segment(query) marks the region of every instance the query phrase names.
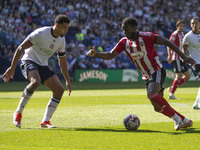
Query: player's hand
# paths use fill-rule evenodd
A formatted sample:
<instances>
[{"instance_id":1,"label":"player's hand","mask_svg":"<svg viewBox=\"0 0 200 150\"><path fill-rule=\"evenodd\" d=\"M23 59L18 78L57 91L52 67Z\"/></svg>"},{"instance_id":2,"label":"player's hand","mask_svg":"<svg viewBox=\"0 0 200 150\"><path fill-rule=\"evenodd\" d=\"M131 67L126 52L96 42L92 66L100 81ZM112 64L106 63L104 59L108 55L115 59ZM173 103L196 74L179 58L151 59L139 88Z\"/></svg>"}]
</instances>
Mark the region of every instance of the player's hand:
<instances>
[{"instance_id":1,"label":"player's hand","mask_svg":"<svg viewBox=\"0 0 200 150\"><path fill-rule=\"evenodd\" d=\"M66 85L68 89L68 96L70 96L71 92L71 84L66 81Z\"/></svg>"},{"instance_id":2,"label":"player's hand","mask_svg":"<svg viewBox=\"0 0 200 150\"><path fill-rule=\"evenodd\" d=\"M16 70L13 70L10 66L3 75L4 78L3 79L4 82L7 82L11 79L13 79L15 71Z\"/></svg>"},{"instance_id":3,"label":"player's hand","mask_svg":"<svg viewBox=\"0 0 200 150\"><path fill-rule=\"evenodd\" d=\"M172 60L172 59L169 55L167 58L168 63L171 64Z\"/></svg>"},{"instance_id":4,"label":"player's hand","mask_svg":"<svg viewBox=\"0 0 200 150\"><path fill-rule=\"evenodd\" d=\"M87 56L91 57L95 57L96 53L96 49L94 45L92 49L91 49L87 52Z\"/></svg>"},{"instance_id":5,"label":"player's hand","mask_svg":"<svg viewBox=\"0 0 200 150\"><path fill-rule=\"evenodd\" d=\"M193 66L196 65L196 61L190 57L188 56L187 56L182 60L185 62L189 63Z\"/></svg>"}]
</instances>

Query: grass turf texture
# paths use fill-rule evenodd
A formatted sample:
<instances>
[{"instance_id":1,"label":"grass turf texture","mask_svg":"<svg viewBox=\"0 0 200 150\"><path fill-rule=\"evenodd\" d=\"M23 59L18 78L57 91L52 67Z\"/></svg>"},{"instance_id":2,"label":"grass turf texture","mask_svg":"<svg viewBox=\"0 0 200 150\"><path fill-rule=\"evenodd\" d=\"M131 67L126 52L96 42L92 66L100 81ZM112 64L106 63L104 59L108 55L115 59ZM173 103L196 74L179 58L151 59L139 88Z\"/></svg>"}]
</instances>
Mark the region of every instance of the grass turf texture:
<instances>
[{"instance_id":1,"label":"grass turf texture","mask_svg":"<svg viewBox=\"0 0 200 150\"><path fill-rule=\"evenodd\" d=\"M148 149L199 149L200 127L200 122L199 115L200 111L191 109L197 94L199 84L189 82L177 89L176 96L181 100L168 100L168 93L165 89L165 97L172 106L179 112L187 117L192 119L194 123L193 127L188 129L183 129L179 131L174 131L174 125L172 120L158 113L154 112L152 106L147 98L145 89L143 88L145 83L97 83L95 91L95 83L85 83L81 84L75 83L71 85L74 89L70 97L65 93L63 98L54 115L51 120L52 124L60 127L56 129L42 129L38 127L43 115L47 104L52 94L41 86L39 90L35 92L33 96L24 111L22 121L22 128L20 129L16 128L12 123L12 116L18 104L23 89L27 83L19 82L12 82L10 83L1 83L0 90L0 149L18 149L22 150L33 149L70 149L68 150L77 149L142 149L140 150ZM138 130L134 131L128 131L123 126L123 118L127 115L132 113L136 114L140 118L141 124ZM192 85L196 85L193 87L188 87ZM166 83L170 85L172 83Z\"/></svg>"}]
</instances>

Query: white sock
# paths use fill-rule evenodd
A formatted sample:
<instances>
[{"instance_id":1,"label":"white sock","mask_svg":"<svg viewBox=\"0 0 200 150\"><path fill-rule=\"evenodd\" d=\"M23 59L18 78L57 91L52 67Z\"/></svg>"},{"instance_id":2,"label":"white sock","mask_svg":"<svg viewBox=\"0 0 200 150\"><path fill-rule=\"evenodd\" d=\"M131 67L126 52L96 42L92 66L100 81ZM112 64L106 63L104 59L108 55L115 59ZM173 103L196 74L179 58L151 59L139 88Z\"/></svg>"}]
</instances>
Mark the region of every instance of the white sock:
<instances>
[{"instance_id":1,"label":"white sock","mask_svg":"<svg viewBox=\"0 0 200 150\"><path fill-rule=\"evenodd\" d=\"M60 101L61 100L52 97L47 105L44 115L44 116L42 120L42 122L47 121L49 121L50 120L58 105Z\"/></svg>"},{"instance_id":2,"label":"white sock","mask_svg":"<svg viewBox=\"0 0 200 150\"><path fill-rule=\"evenodd\" d=\"M172 116L172 119L177 122L179 122L181 118L182 117L178 116L175 112L174 116Z\"/></svg>"},{"instance_id":3,"label":"white sock","mask_svg":"<svg viewBox=\"0 0 200 150\"><path fill-rule=\"evenodd\" d=\"M198 105L200 101L200 87L195 101L194 105Z\"/></svg>"},{"instance_id":4,"label":"white sock","mask_svg":"<svg viewBox=\"0 0 200 150\"><path fill-rule=\"evenodd\" d=\"M185 117L183 121L184 122L189 122L191 120Z\"/></svg>"},{"instance_id":5,"label":"white sock","mask_svg":"<svg viewBox=\"0 0 200 150\"><path fill-rule=\"evenodd\" d=\"M16 111L17 112L22 114L25 107L29 101L33 93L30 92L25 88L19 103L17 108Z\"/></svg>"}]
</instances>

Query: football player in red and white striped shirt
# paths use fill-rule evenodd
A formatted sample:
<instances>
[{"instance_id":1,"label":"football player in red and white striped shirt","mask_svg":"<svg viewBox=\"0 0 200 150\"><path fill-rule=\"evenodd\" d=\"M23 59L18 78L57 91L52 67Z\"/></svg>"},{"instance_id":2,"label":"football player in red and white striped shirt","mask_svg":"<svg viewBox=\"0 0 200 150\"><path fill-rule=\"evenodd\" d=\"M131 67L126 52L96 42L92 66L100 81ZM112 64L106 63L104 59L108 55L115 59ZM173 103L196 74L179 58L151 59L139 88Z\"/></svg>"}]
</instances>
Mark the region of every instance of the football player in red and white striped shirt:
<instances>
[{"instance_id":1,"label":"football player in red and white striped shirt","mask_svg":"<svg viewBox=\"0 0 200 150\"><path fill-rule=\"evenodd\" d=\"M174 51L172 50L168 47L167 49L168 55L168 60L167 58L169 65L172 61L174 65L174 71L176 74L176 75L171 87L169 87L169 89L170 93L168 98L171 99L177 99L174 94L178 86L179 86L190 79L190 74L187 67L183 62L179 55ZM184 35L183 31L184 31L185 26L185 22L183 20L179 20L176 24L176 26L177 30L172 33L169 40L173 42L181 51L182 49L182 42Z\"/></svg>"},{"instance_id":2,"label":"football player in red and white striped shirt","mask_svg":"<svg viewBox=\"0 0 200 150\"><path fill-rule=\"evenodd\" d=\"M171 107L168 103L163 97L163 92L164 88L163 85L166 75L165 69L163 68L161 63L160 63L158 55L154 48L154 44L165 45L169 47L180 55L185 62L190 62L193 66L196 62L191 58L185 55L179 50L177 46L167 39L163 37L157 35L150 32L137 32L137 20L131 17L128 17L122 20L122 28L125 34L125 35L110 52L96 52L95 47L88 51L87 56L93 57L97 57L101 59L109 60L115 57L123 51L125 51L131 60L143 74L143 79L146 80L146 86L148 97L154 107L154 110L163 114L173 119L175 125L175 129L178 130L182 128L192 127L192 120L186 118Z\"/></svg>"}]
</instances>

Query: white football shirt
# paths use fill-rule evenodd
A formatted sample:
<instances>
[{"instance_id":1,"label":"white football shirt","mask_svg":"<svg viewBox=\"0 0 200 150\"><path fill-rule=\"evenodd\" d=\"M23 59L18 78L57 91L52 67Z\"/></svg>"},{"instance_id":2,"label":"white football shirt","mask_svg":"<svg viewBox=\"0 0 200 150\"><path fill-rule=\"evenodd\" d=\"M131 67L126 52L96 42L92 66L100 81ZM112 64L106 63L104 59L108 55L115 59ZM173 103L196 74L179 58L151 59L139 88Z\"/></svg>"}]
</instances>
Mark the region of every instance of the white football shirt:
<instances>
[{"instance_id":1,"label":"white football shirt","mask_svg":"<svg viewBox=\"0 0 200 150\"><path fill-rule=\"evenodd\" d=\"M197 64L200 64L200 34L196 34L191 31L189 31L185 36L183 39L183 43L184 45L188 45L189 46L188 49L189 52L191 57L195 60Z\"/></svg>"},{"instance_id":2,"label":"white football shirt","mask_svg":"<svg viewBox=\"0 0 200 150\"><path fill-rule=\"evenodd\" d=\"M31 47L25 50L25 54L23 56L21 60L23 61L26 60L30 60L42 66L48 66L48 59L57 51L60 53L64 53L65 51L65 37L54 37L52 33L52 28L54 27L42 27L40 28L39 28L34 31L27 37L31 44L32 43L33 44Z\"/></svg>"}]
</instances>

